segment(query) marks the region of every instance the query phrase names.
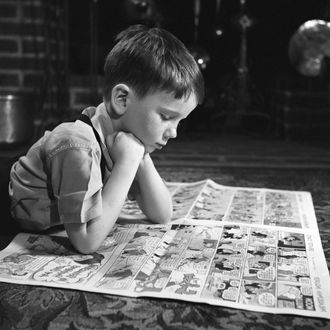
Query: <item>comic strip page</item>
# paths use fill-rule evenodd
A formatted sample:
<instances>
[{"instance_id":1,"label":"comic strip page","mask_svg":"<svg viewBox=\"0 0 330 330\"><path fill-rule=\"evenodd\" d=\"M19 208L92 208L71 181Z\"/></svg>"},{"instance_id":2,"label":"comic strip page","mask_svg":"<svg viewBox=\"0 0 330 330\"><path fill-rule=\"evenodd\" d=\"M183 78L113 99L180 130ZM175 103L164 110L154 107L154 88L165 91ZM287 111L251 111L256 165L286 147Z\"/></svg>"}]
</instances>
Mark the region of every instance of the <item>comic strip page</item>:
<instances>
[{"instance_id":1,"label":"comic strip page","mask_svg":"<svg viewBox=\"0 0 330 330\"><path fill-rule=\"evenodd\" d=\"M302 192L221 186L210 180L191 183L170 183L169 187L173 197L174 211L173 221L165 226L148 223L132 223L123 221L115 226L98 251L90 255L81 255L73 250L66 236L51 236L20 233L6 249L0 252L0 281L13 283L49 286L136 297L153 297L175 299L264 312L293 314L330 319L330 279L321 243L311 197L308 192ZM127 201L123 211L122 219L144 219L135 201Z\"/></svg>"}]
</instances>

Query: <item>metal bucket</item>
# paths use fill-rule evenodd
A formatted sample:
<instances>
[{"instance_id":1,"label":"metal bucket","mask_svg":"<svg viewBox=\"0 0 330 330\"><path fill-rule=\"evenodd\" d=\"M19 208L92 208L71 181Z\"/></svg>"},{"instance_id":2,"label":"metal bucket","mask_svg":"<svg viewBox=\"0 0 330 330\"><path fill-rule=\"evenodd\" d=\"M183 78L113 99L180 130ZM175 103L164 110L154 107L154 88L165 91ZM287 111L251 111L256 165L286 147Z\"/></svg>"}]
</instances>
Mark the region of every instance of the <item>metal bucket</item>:
<instances>
[{"instance_id":1,"label":"metal bucket","mask_svg":"<svg viewBox=\"0 0 330 330\"><path fill-rule=\"evenodd\" d=\"M34 118L33 114L34 104L32 95L18 94L2 94L0 96L0 144L3 146L8 146L26 143L33 137L34 129Z\"/></svg>"}]
</instances>

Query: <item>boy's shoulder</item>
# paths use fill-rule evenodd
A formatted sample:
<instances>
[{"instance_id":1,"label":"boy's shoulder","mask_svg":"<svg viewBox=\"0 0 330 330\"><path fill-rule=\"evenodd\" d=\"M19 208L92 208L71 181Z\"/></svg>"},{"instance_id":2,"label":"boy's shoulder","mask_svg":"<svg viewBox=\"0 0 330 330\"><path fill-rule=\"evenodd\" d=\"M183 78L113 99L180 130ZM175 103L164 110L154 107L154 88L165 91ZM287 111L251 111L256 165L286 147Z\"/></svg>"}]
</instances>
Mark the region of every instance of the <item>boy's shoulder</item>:
<instances>
[{"instance_id":1,"label":"boy's shoulder","mask_svg":"<svg viewBox=\"0 0 330 330\"><path fill-rule=\"evenodd\" d=\"M59 125L49 132L46 132L43 139L44 150L49 157L61 151L71 149L98 149L98 143L96 139L93 131L91 127L85 123L79 120L72 122L65 122Z\"/></svg>"}]
</instances>

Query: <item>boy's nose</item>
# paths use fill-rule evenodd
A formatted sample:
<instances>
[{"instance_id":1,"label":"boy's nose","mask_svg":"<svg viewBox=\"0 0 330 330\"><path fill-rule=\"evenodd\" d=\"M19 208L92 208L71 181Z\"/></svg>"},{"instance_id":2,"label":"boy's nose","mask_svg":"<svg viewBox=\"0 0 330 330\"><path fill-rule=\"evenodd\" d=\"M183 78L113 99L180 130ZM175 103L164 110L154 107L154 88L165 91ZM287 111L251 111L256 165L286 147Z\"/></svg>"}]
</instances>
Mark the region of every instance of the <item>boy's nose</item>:
<instances>
[{"instance_id":1,"label":"boy's nose","mask_svg":"<svg viewBox=\"0 0 330 330\"><path fill-rule=\"evenodd\" d=\"M177 137L177 129L173 127L171 128L169 128L165 133L166 138L168 139L172 138L170 139L173 139Z\"/></svg>"}]
</instances>

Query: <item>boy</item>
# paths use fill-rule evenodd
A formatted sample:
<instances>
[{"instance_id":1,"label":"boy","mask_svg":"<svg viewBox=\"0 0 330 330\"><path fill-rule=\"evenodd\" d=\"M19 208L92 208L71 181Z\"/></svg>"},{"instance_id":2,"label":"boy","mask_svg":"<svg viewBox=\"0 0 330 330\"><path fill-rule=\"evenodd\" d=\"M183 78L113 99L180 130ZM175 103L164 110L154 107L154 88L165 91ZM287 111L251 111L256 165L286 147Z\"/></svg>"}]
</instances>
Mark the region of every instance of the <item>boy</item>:
<instances>
[{"instance_id":1,"label":"boy","mask_svg":"<svg viewBox=\"0 0 330 330\"><path fill-rule=\"evenodd\" d=\"M81 253L87 254L96 251L102 243L117 220L128 193L134 195L141 209L152 222L165 223L170 220L172 213L171 196L153 164L150 153L165 146L169 139L176 137L178 123L190 114L204 96L204 85L202 75L195 61L182 43L167 31L157 28L149 29L140 25L130 27L118 35L117 42L106 58L105 67L105 82L103 102L97 108L91 107L84 110L80 119L72 123L63 123L50 132L46 132L12 168L10 177L9 192L11 199L11 213L23 230L38 231L58 225L63 225L73 246Z\"/></svg>"}]
</instances>

